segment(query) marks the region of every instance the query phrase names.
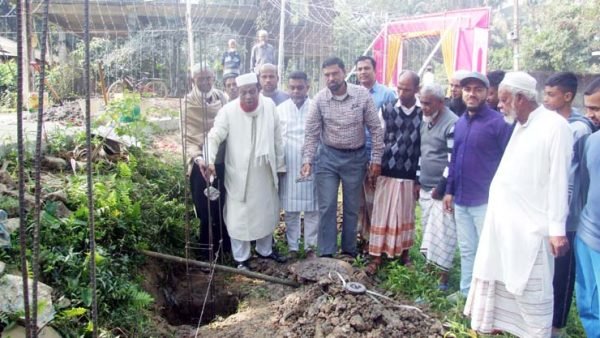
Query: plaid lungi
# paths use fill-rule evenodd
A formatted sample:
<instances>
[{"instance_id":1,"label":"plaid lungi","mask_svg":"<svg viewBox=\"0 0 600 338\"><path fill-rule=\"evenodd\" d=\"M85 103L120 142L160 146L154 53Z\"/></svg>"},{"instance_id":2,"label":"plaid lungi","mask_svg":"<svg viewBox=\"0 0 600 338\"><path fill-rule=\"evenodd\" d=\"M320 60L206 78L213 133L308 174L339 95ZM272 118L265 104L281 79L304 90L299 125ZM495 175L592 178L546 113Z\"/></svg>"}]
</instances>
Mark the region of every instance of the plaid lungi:
<instances>
[{"instance_id":1,"label":"plaid lungi","mask_svg":"<svg viewBox=\"0 0 600 338\"><path fill-rule=\"evenodd\" d=\"M438 266L442 270L446 271L451 270L456 249L457 239L456 226L453 213L448 213L443 210L443 201L431 199L428 219L422 219L422 224L427 224L423 228L423 237L420 250L425 257L428 263Z\"/></svg>"},{"instance_id":2,"label":"plaid lungi","mask_svg":"<svg viewBox=\"0 0 600 338\"><path fill-rule=\"evenodd\" d=\"M369 248L369 254L375 256L380 256L383 252L389 257L400 256L404 250L408 249L413 245L415 230L415 200L413 191L414 181L380 176L377 181L374 199L373 215L371 221Z\"/></svg>"},{"instance_id":3,"label":"plaid lungi","mask_svg":"<svg viewBox=\"0 0 600 338\"><path fill-rule=\"evenodd\" d=\"M520 337L550 337L551 333L553 314L553 259L549 252L547 245L542 245L537 257L525 289L522 295L516 295L507 291L504 283L497 281L489 281L473 278L469 294L464 309L464 314L471 316L471 329L484 333L490 333L494 330L501 330Z\"/></svg>"}]
</instances>

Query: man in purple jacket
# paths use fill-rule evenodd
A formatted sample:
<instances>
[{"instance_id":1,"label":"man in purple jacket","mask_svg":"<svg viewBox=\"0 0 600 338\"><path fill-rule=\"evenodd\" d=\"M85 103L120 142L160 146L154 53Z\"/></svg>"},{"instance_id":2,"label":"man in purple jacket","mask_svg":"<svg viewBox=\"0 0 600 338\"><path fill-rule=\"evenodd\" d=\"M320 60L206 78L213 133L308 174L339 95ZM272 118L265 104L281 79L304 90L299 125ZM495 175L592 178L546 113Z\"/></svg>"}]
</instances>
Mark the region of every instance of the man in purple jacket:
<instances>
[{"instance_id":1,"label":"man in purple jacket","mask_svg":"<svg viewBox=\"0 0 600 338\"><path fill-rule=\"evenodd\" d=\"M455 126L453 151L450 165L444 205L446 212L454 212L457 230L457 236L461 259L461 270L460 293L455 296L467 296L470 286L474 261L486 211L490 184L501 159L512 132L512 126L505 122L502 114L490 108L486 103L489 87L489 82L486 76L477 72L472 72L463 77L460 83L463 91L463 100L467 107L466 113L461 116Z\"/></svg>"}]
</instances>

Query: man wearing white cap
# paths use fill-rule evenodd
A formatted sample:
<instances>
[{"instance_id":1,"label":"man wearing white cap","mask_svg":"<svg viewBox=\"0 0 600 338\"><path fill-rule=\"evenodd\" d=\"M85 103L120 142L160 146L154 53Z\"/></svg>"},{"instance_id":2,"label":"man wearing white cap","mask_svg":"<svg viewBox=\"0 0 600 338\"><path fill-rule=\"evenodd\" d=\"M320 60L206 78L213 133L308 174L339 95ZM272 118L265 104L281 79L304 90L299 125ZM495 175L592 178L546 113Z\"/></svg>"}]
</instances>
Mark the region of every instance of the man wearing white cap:
<instances>
[{"instance_id":1,"label":"man wearing white cap","mask_svg":"<svg viewBox=\"0 0 600 338\"><path fill-rule=\"evenodd\" d=\"M227 104L219 111L213 127L208 134L208 175L214 174L215 151L222 142L226 141L225 165L227 169L225 175L226 201L224 215L230 237L233 256L240 269L248 269L247 263L251 256L251 241L256 240L256 251L259 257L272 259L281 263L286 260L272 249L272 236L279 219L278 174L285 172L284 156L279 119L275 105L271 100L261 96L256 74L248 73L237 77L236 82L239 89L239 98Z\"/></svg>"},{"instance_id":2,"label":"man wearing white cap","mask_svg":"<svg viewBox=\"0 0 600 338\"><path fill-rule=\"evenodd\" d=\"M516 120L516 126L491 184L488 207L475 261L471 287L463 313L471 316L472 329L485 333L490 333L496 330L505 331L520 337L550 337L553 317L553 281L554 257L562 255L568 250L568 242L565 236L565 223L568 211L568 180L573 142L572 134L566 121L558 115L537 104L536 79L523 72L511 72L506 75L499 88L499 108Z\"/></svg>"}]
</instances>

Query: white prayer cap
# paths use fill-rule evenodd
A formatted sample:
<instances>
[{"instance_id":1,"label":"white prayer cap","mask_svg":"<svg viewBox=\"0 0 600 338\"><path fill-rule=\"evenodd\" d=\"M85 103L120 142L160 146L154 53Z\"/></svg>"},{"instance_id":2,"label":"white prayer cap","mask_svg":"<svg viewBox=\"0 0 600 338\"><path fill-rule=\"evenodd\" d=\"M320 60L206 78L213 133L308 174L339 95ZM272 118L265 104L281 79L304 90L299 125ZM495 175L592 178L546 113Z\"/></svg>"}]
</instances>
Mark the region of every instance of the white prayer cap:
<instances>
[{"instance_id":1,"label":"white prayer cap","mask_svg":"<svg viewBox=\"0 0 600 338\"><path fill-rule=\"evenodd\" d=\"M239 87L246 85L252 84L256 84L258 83L258 79L256 74L252 72L247 74L239 75L236 79L236 85Z\"/></svg>"},{"instance_id":2,"label":"white prayer cap","mask_svg":"<svg viewBox=\"0 0 600 338\"><path fill-rule=\"evenodd\" d=\"M537 84L537 80L530 75L525 72L519 71L514 72L507 72L503 80L500 84L500 86L507 86L530 93L537 93L536 88Z\"/></svg>"}]
</instances>

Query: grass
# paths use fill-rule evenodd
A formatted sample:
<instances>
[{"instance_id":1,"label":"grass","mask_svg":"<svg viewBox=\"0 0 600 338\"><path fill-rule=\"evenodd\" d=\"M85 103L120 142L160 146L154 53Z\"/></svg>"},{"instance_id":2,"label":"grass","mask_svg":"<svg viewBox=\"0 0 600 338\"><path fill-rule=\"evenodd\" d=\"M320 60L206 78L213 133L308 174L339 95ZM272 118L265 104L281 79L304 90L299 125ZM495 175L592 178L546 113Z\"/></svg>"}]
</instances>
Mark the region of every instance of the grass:
<instances>
[{"instance_id":1,"label":"grass","mask_svg":"<svg viewBox=\"0 0 600 338\"><path fill-rule=\"evenodd\" d=\"M460 258L457 251L454 261L454 267L450 270L449 289L446 293L437 290L438 276L436 269L427 264L419 250L422 239L422 231L420 219L420 208L417 208L416 217L416 230L415 243L409 252L414 266L409 269L401 265L396 261L390 261L384 264L377 276L381 281L380 286L395 293L400 294L410 299L428 304L432 310L436 311L448 328L449 333L447 337L465 338L478 336L470 328L470 320L462 314L464 301L454 305L446 299L447 295L459 290L460 272ZM573 302L565 332L567 337L586 337L578 316L576 307ZM508 333L497 337L514 337Z\"/></svg>"}]
</instances>

